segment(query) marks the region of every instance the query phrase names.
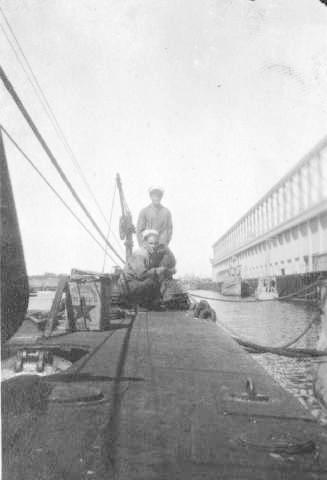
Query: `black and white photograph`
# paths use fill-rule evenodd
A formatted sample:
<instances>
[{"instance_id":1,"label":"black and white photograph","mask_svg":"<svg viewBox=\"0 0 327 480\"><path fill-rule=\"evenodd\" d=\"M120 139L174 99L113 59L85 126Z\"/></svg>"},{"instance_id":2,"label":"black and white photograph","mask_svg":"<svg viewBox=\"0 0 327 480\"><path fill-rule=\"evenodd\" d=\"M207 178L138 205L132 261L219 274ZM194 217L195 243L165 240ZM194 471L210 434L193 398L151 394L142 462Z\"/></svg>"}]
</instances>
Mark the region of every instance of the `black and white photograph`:
<instances>
[{"instance_id":1,"label":"black and white photograph","mask_svg":"<svg viewBox=\"0 0 327 480\"><path fill-rule=\"evenodd\" d=\"M0 158L1 454L1 480L327 480L327 0L0 0Z\"/></svg>"}]
</instances>

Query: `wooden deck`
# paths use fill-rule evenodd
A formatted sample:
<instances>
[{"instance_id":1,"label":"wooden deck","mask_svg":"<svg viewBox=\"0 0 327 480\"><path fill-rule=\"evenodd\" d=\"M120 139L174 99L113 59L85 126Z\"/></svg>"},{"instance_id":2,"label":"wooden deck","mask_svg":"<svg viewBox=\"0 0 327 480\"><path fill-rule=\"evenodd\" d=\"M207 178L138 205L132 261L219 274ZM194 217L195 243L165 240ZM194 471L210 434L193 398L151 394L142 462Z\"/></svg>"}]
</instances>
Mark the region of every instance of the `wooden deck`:
<instances>
[{"instance_id":1,"label":"wooden deck","mask_svg":"<svg viewBox=\"0 0 327 480\"><path fill-rule=\"evenodd\" d=\"M63 374L41 380L35 377L6 381L3 387L5 429L3 463L3 479L13 480L116 479L123 480L172 479L261 479L327 479L327 434L293 396L284 390L246 353L215 324L194 319L190 312L162 313L142 313L131 323L126 321L116 325L111 331L103 332L74 333L50 339L49 343L87 345L91 351ZM246 382L250 376L259 395L265 396L266 400L248 400L244 394ZM16 400L22 398L24 390L24 402Z\"/></svg>"}]
</instances>

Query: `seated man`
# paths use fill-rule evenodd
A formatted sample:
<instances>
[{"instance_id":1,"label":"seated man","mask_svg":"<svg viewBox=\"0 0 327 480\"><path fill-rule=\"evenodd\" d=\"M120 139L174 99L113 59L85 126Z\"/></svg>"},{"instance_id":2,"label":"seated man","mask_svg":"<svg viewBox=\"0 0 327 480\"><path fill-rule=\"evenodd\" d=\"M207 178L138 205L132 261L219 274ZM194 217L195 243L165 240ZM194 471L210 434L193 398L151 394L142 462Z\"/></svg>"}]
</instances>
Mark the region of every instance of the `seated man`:
<instances>
[{"instance_id":1,"label":"seated man","mask_svg":"<svg viewBox=\"0 0 327 480\"><path fill-rule=\"evenodd\" d=\"M170 277L175 271L175 258L168 248L158 244L159 240L159 233L155 230L145 230L143 233L143 246L132 254L124 268L120 278L120 286L128 300L134 303L138 303L148 306L160 303L160 286L165 279Z\"/></svg>"},{"instance_id":2,"label":"seated man","mask_svg":"<svg viewBox=\"0 0 327 480\"><path fill-rule=\"evenodd\" d=\"M166 277L164 278L171 278L174 273L176 272L175 268L176 264L176 260L174 255L170 249L166 245L160 244L155 248L153 255L153 261L161 267L165 267L167 268Z\"/></svg>"}]
</instances>

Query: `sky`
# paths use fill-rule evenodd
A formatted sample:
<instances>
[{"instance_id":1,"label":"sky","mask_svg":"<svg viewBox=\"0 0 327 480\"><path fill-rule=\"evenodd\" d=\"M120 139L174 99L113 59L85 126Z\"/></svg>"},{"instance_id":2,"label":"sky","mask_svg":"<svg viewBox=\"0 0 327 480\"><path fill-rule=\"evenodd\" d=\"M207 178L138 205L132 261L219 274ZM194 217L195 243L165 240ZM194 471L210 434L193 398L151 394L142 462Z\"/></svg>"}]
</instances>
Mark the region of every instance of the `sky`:
<instances>
[{"instance_id":1,"label":"sky","mask_svg":"<svg viewBox=\"0 0 327 480\"><path fill-rule=\"evenodd\" d=\"M173 212L174 232L171 247L177 258L178 274L211 275L212 244L327 133L327 8L317 0L123 0L0 0L0 5L10 24L105 215L109 219L113 200L115 175L120 172L127 201L135 221L140 209L149 203L148 187L157 183L165 188L163 203ZM70 215L22 157L6 139L6 149L29 274L69 272L72 267L101 271L104 263L104 253ZM0 13L0 52L1 64L62 167L103 230L107 232L107 226L72 161L57 135L4 33L14 43L4 18ZM79 215L87 223L2 84L0 88L0 121ZM118 234L119 202L116 194L112 217L113 230ZM104 268L109 272L114 262L108 259Z\"/></svg>"}]
</instances>

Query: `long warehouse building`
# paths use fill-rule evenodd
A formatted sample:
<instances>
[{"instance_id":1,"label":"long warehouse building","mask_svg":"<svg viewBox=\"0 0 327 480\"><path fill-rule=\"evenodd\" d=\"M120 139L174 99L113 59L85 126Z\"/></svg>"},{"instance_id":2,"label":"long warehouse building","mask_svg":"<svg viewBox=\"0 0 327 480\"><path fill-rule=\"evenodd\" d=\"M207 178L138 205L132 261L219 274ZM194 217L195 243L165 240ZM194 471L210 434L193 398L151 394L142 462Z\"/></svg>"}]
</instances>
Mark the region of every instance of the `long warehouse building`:
<instances>
[{"instance_id":1,"label":"long warehouse building","mask_svg":"<svg viewBox=\"0 0 327 480\"><path fill-rule=\"evenodd\" d=\"M222 282L230 270L236 266L243 280L275 276L302 275L314 272L327 272L327 137L313 149L287 174L274 186L220 238L213 244L213 257L212 261L213 281Z\"/></svg>"}]
</instances>

